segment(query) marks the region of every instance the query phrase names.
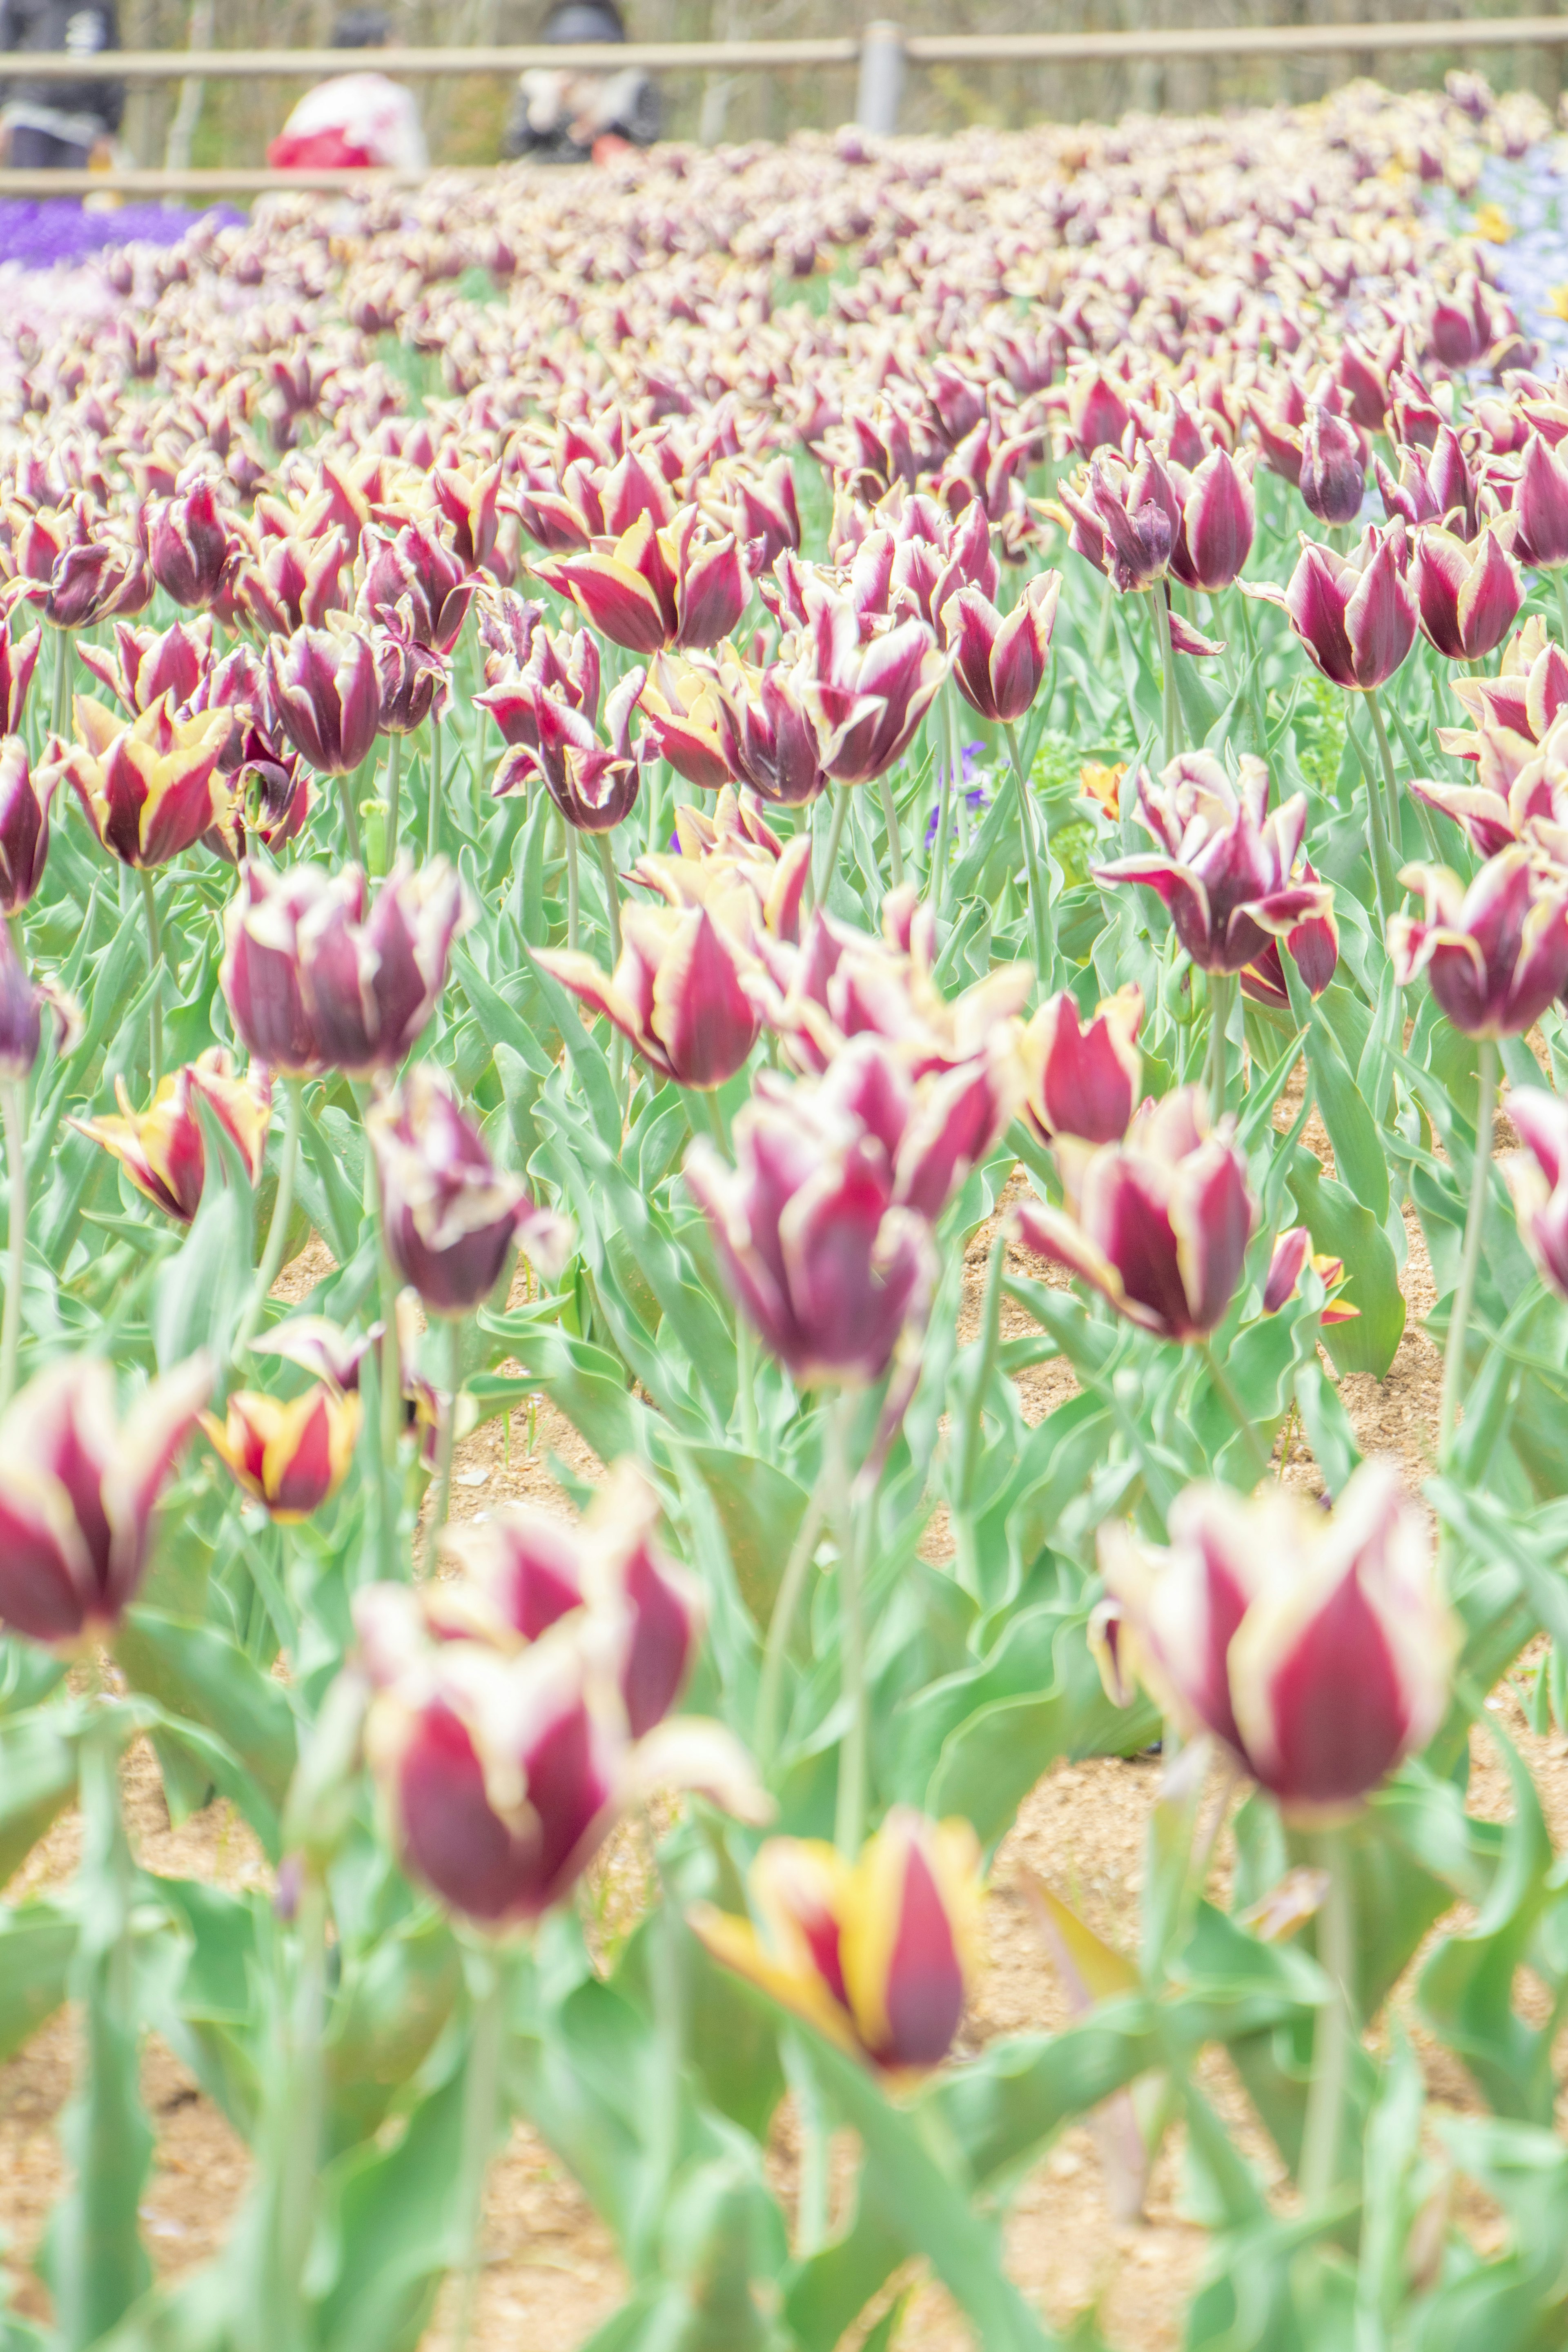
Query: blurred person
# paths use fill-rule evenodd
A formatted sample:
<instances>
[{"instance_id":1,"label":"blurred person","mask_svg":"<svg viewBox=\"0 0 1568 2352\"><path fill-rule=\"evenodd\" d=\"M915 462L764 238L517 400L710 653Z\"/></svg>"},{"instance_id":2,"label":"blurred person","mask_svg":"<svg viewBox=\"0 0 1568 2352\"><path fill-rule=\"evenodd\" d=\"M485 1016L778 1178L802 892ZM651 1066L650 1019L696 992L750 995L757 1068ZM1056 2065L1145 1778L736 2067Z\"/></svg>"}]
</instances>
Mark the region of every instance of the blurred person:
<instances>
[{"instance_id":1,"label":"blurred person","mask_svg":"<svg viewBox=\"0 0 1568 2352\"><path fill-rule=\"evenodd\" d=\"M659 135L663 112L658 93L647 74L632 67L616 73L593 69L531 68L521 75L519 102L507 131L507 153L551 163L604 162L630 147L650 145ZM555 0L541 36L551 46L626 42L626 28L614 0Z\"/></svg>"},{"instance_id":2,"label":"blurred person","mask_svg":"<svg viewBox=\"0 0 1568 2352\"><path fill-rule=\"evenodd\" d=\"M267 151L268 163L276 169L349 169L379 166L415 171L427 168L428 153L416 101L410 89L374 69L338 74L317 85L300 100ZM358 7L345 11L336 21L331 45L335 49L374 49L386 46L389 20L378 8Z\"/></svg>"},{"instance_id":3,"label":"blurred person","mask_svg":"<svg viewBox=\"0 0 1568 2352\"><path fill-rule=\"evenodd\" d=\"M87 79L78 82L27 78L25 70L0 82L0 163L17 170L70 170L108 163L126 101L124 83ZM84 58L121 47L116 0L0 0L0 52L24 58L27 52L64 52Z\"/></svg>"}]
</instances>

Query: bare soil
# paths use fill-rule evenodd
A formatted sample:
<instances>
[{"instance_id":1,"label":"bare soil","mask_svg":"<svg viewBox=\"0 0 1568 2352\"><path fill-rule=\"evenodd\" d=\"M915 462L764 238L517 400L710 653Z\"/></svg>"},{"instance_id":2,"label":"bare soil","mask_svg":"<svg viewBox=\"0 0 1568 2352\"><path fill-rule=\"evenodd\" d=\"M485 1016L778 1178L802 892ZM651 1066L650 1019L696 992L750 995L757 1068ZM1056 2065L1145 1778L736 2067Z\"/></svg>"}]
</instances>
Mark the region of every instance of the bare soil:
<instances>
[{"instance_id":1,"label":"bare soil","mask_svg":"<svg viewBox=\"0 0 1568 2352\"><path fill-rule=\"evenodd\" d=\"M985 1910L986 1958L958 2057L999 2035L1058 2028L1070 2013L1020 1883L1026 1867L1074 1906L1098 1933L1131 1952L1136 1948L1145 1832L1160 1775L1157 1759L1061 1763L1032 1791L996 1858ZM1065 2132L1025 2183L1005 2224L1009 2267L1022 2290L1058 2326L1092 2301L1112 2352L1176 2352L1183 2310L1203 2271L1205 2233L1183 2213L1180 2135L1167 2138L1137 2219L1120 2214L1109 2191L1099 2118ZM482 2352L572 2352L615 2310L626 2287L611 2237L537 2135L520 2123L489 2173L476 2340ZM142 2083L158 2144L142 2210L151 2257L163 2276L208 2259L222 2242L247 2178L247 2150L165 2047L148 2042ZM0 2240L12 2297L21 2312L43 2316L47 2297L31 2265L48 2208L64 2181L55 2127L70 2084L78 2038L68 2011L55 2018L0 2073ZM1420 1326L1435 1297L1420 1228L1412 1213L1403 1285L1411 1315L1388 1379L1346 1378L1341 1391L1362 1448L1393 1455L1414 1487L1431 1469L1441 1360ZM458 1448L452 1514L461 1519L519 1497L565 1511L551 1457L587 1480L603 1468L561 1415L542 1401L530 1444L524 1416L488 1425ZM226 1884L267 1884L268 1871L247 1832L223 1802L172 1830L152 1752L140 1748L126 1759L125 1795L132 1842L147 1869ZM1505 1684L1489 1703L1533 1771L1555 1846L1568 1838L1568 1742L1531 1732L1513 1685ZM958 2352L974 2339L942 2289L914 2266L893 2288L911 2296L898 2338L901 2352ZM69 1877L80 1839L74 1815L57 1824L5 1891L11 1901ZM623 1837L604 1859L593 1896L597 1908L634 1916L647 1879L635 1841ZM1239 2085L1217 2054L1204 2068L1205 2088L1269 2178L1269 2151ZM1398 2004L1422 2053L1434 2096L1460 2109L1480 2106L1463 2068L1423 2034L1403 1991ZM1469 1799L1479 1815L1504 1819L1512 1801L1493 1745L1476 1735ZM787 2099L769 2147L770 2178L793 2217L799 2144ZM1020 1377L1024 1412L1032 1423L1071 1392L1071 1371L1054 1362ZM993 1223L971 1241L960 1329L972 1334ZM279 1294L299 1300L330 1264L318 1242L284 1274ZM1496 2219L1477 2198L1459 2215L1479 2245L1495 2239ZM426 2338L431 2352L449 2345L456 2303L447 2297ZM1225 1832L1214 1850L1214 1883L1224 1885L1232 1859ZM940 1514L925 1539L933 1559L952 1549ZM1315 1485L1315 1465L1297 1446L1288 1475ZM841 2191L852 2175L852 2147L841 2147L834 2170ZM1030 1328L1020 1308L1005 1303L1005 1337ZM1328 1139L1313 1118L1306 1139L1331 1165ZM1058 1278L1035 1261L1020 1261L1036 1276Z\"/></svg>"}]
</instances>

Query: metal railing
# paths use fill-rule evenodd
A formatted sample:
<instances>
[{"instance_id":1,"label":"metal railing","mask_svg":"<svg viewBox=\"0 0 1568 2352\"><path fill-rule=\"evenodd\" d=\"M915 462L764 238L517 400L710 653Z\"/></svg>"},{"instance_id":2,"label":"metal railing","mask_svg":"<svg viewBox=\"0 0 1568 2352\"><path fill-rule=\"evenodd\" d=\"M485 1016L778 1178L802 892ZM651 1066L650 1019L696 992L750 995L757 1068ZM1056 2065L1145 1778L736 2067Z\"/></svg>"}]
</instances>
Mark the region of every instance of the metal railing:
<instances>
[{"instance_id":1,"label":"metal railing","mask_svg":"<svg viewBox=\"0 0 1568 2352\"><path fill-rule=\"evenodd\" d=\"M1568 46L1568 15L1009 35L916 35L885 20L869 24L860 35L826 38L386 48L374 53L376 69L407 79L517 75L532 68L633 67L651 73L859 69L856 121L879 136L895 131L906 68L981 64L1080 64L1454 51L1463 53ZM429 177L468 183L500 167L438 167L425 173L369 170L273 171L244 165L207 169L33 172L0 170L0 195L108 192L153 195L250 194L289 189L331 191L417 185ZM345 69L342 51L281 48L273 50L37 52L0 59L0 72L42 81L313 80Z\"/></svg>"}]
</instances>

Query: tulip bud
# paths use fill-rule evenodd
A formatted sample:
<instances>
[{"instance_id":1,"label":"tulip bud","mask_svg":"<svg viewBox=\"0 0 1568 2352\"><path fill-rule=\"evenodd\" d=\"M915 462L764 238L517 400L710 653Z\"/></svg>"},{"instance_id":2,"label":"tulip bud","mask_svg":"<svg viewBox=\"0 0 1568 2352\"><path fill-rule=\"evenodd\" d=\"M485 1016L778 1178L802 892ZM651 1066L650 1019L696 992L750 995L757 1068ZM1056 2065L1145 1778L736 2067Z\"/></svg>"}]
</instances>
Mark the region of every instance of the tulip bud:
<instances>
[{"instance_id":1,"label":"tulip bud","mask_svg":"<svg viewBox=\"0 0 1568 2352\"><path fill-rule=\"evenodd\" d=\"M80 662L116 696L132 717L140 715L167 694L182 712L193 708L200 687L211 669L213 657L212 623L205 616L193 624L178 622L162 633L117 620L113 625L114 649L79 643L75 650ZM254 671L247 649L237 649L247 673ZM211 708L220 698L211 695L200 707ZM247 676L247 682L259 693L259 680Z\"/></svg>"},{"instance_id":2,"label":"tulip bud","mask_svg":"<svg viewBox=\"0 0 1568 2352\"><path fill-rule=\"evenodd\" d=\"M1184 1733L1212 1732L1297 1822L1342 1818L1435 1733L1445 1711L1457 1631L1438 1591L1430 1534L1390 1464L1362 1464L1328 1513L1275 1484L1250 1499L1216 1485L1188 1487L1169 1512L1170 1549L1141 1545L1124 1526L1101 1529L1100 1565L1109 1589L1126 1612L1135 1636L1141 1675Z\"/></svg>"},{"instance_id":3,"label":"tulip bud","mask_svg":"<svg viewBox=\"0 0 1568 2352\"><path fill-rule=\"evenodd\" d=\"M1333 527L1352 523L1359 513L1365 488L1363 446L1355 426L1343 417L1330 413L1321 403L1310 402L1302 431L1302 454L1298 486L1304 502L1315 518Z\"/></svg>"},{"instance_id":4,"label":"tulip bud","mask_svg":"<svg viewBox=\"0 0 1568 2352\"><path fill-rule=\"evenodd\" d=\"M1520 1234L1543 1280L1562 1297L1568 1297L1568 1107L1543 1087L1514 1087L1507 1096L1506 1109L1525 1148L1525 1153L1511 1155L1504 1165L1514 1202Z\"/></svg>"},{"instance_id":5,"label":"tulip bud","mask_svg":"<svg viewBox=\"0 0 1568 2352\"><path fill-rule=\"evenodd\" d=\"M965 586L942 608L941 629L947 649L954 656L954 678L964 698L988 722L1007 724L1018 720L1032 704L1044 681L1060 585L1060 574L1051 571L1035 577L1005 619L976 587Z\"/></svg>"},{"instance_id":6,"label":"tulip bud","mask_svg":"<svg viewBox=\"0 0 1568 2352\"><path fill-rule=\"evenodd\" d=\"M1280 605L1312 662L1331 682L1346 690L1372 690L1386 683L1407 657L1416 632L1419 608L1404 575L1405 537L1403 522L1395 521L1381 534L1369 525L1358 551L1349 556L1303 539L1301 555L1284 592L1269 583L1243 583L1243 592Z\"/></svg>"},{"instance_id":7,"label":"tulip bud","mask_svg":"<svg viewBox=\"0 0 1568 2352\"><path fill-rule=\"evenodd\" d=\"M30 683L36 667L42 638L42 628L37 626L22 637L13 639L0 619L0 736L19 734Z\"/></svg>"},{"instance_id":8,"label":"tulip bud","mask_svg":"<svg viewBox=\"0 0 1568 2352\"><path fill-rule=\"evenodd\" d=\"M395 615L384 623L374 642L380 692L378 724L383 732L414 734L432 715L438 722L449 701L447 665L440 656L420 642L414 633L407 599Z\"/></svg>"},{"instance_id":9,"label":"tulip bud","mask_svg":"<svg viewBox=\"0 0 1568 2352\"><path fill-rule=\"evenodd\" d=\"M365 1117L366 1132L375 1153L385 1245L400 1280L416 1287L430 1314L458 1317L478 1307L495 1286L518 1240L549 1276L558 1273L572 1252L571 1227L565 1219L531 1202L522 1187L496 1169L478 1134L458 1109L448 1082L432 1063L418 1063L400 1087L375 1104Z\"/></svg>"},{"instance_id":10,"label":"tulip bud","mask_svg":"<svg viewBox=\"0 0 1568 2352\"><path fill-rule=\"evenodd\" d=\"M0 914L10 915L29 904L43 877L48 850L50 805L58 782L58 770L46 770L35 780L29 766L26 745L20 735L0 738Z\"/></svg>"},{"instance_id":11,"label":"tulip bud","mask_svg":"<svg viewBox=\"0 0 1568 2352\"><path fill-rule=\"evenodd\" d=\"M1489 523L1470 544L1446 530L1428 526L1416 534L1409 577L1417 597L1421 632L1448 659L1478 660L1491 653L1501 642L1517 617L1524 594L1519 566L1507 552L1496 530Z\"/></svg>"},{"instance_id":12,"label":"tulip bud","mask_svg":"<svg viewBox=\"0 0 1568 2352\"><path fill-rule=\"evenodd\" d=\"M1144 1105L1135 1113L1123 1140L1102 1145L1069 1168L1076 1201L1061 1211L1027 1198L1013 1210L1015 1228L1025 1247L1087 1280L1121 1315L1163 1339L1182 1342L1203 1339L1223 1320L1234 1296L1258 1216L1243 1160L1233 1142L1234 1119L1224 1118L1212 1132L1203 1090L1188 1086Z\"/></svg>"},{"instance_id":13,"label":"tulip bud","mask_svg":"<svg viewBox=\"0 0 1568 2352\"><path fill-rule=\"evenodd\" d=\"M210 1361L199 1356L149 1383L122 1420L117 1410L113 1374L108 1363L89 1357L60 1360L28 1384L0 1420L0 1617L13 1631L40 1643L65 1644L110 1634L140 1586L149 1555L153 1517L163 1487L213 1381Z\"/></svg>"},{"instance_id":14,"label":"tulip bud","mask_svg":"<svg viewBox=\"0 0 1568 2352\"><path fill-rule=\"evenodd\" d=\"M1401 873L1405 887L1424 893L1423 915L1395 914L1388 922L1388 944L1398 982L1407 986L1425 971L1440 1009L1454 1026L1468 1035L1494 1038L1528 1032L1568 982L1568 877L1555 868L1537 873L1528 848L1516 843L1485 862L1468 887L1445 866L1411 866Z\"/></svg>"},{"instance_id":15,"label":"tulip bud","mask_svg":"<svg viewBox=\"0 0 1568 2352\"><path fill-rule=\"evenodd\" d=\"M74 702L75 724L82 742L65 746L51 740L51 758L39 782L52 786L61 772L70 783L102 846L127 866L145 870L163 865L189 847L229 814L232 794L217 766L231 732L231 715L224 709L195 715L176 714L170 694L128 724L97 700L79 696Z\"/></svg>"},{"instance_id":16,"label":"tulip bud","mask_svg":"<svg viewBox=\"0 0 1568 2352\"><path fill-rule=\"evenodd\" d=\"M1254 541L1256 523L1254 493L1248 473L1225 449L1215 449L1181 483L1181 522L1170 563L1171 573L1186 585L1214 594L1233 584L1244 569Z\"/></svg>"},{"instance_id":17,"label":"tulip bud","mask_svg":"<svg viewBox=\"0 0 1568 2352\"><path fill-rule=\"evenodd\" d=\"M1137 777L1137 815L1163 855L1127 858L1092 870L1100 884L1136 883L1152 888L1168 911L1181 945L1199 968L1215 972L1240 971L1264 953L1271 940L1331 913L1333 895L1330 886L1291 879L1305 825L1306 796L1300 793L1268 814L1269 775L1262 760L1243 754L1235 784L1217 758L1206 751L1178 756L1165 770L1157 787L1142 769Z\"/></svg>"},{"instance_id":18,"label":"tulip bud","mask_svg":"<svg viewBox=\"0 0 1568 2352\"><path fill-rule=\"evenodd\" d=\"M202 1429L242 1490L265 1505L273 1520L289 1524L308 1517L337 1491L346 1476L358 1436L362 1410L361 1398L319 1384L288 1403L261 1393L238 1391L229 1396L224 1423L206 1412L200 1416Z\"/></svg>"},{"instance_id":19,"label":"tulip bud","mask_svg":"<svg viewBox=\"0 0 1568 2352\"><path fill-rule=\"evenodd\" d=\"M1135 1040L1144 1010L1142 992L1131 982L1100 1004L1091 1024L1083 1028L1075 999L1066 991L1043 1003L1024 1031L1020 1049L1027 1077L1026 1109L1046 1140L1066 1133L1095 1145L1119 1141L1125 1134L1138 1101L1142 1060Z\"/></svg>"},{"instance_id":20,"label":"tulip bud","mask_svg":"<svg viewBox=\"0 0 1568 2352\"><path fill-rule=\"evenodd\" d=\"M383 695L374 649L367 637L353 628L301 627L292 637L273 636L265 654L268 692L277 720L302 757L320 773L350 773L360 766L376 739Z\"/></svg>"},{"instance_id":21,"label":"tulip bud","mask_svg":"<svg viewBox=\"0 0 1568 2352\"><path fill-rule=\"evenodd\" d=\"M260 1181L270 1115L271 1079L264 1070L238 1076L227 1050L213 1046L193 1063L163 1078L145 1114L132 1111L122 1076L114 1085L121 1115L68 1122L119 1160L133 1184L162 1211L187 1224L194 1220L205 1184L205 1145L197 1107L198 1098L209 1105L238 1149L253 1187Z\"/></svg>"},{"instance_id":22,"label":"tulip bud","mask_svg":"<svg viewBox=\"0 0 1568 2352\"><path fill-rule=\"evenodd\" d=\"M1532 432L1525 446L1511 509L1517 526L1512 551L1517 560L1528 568L1560 569L1568 564L1568 464L1556 447L1550 447L1539 432Z\"/></svg>"},{"instance_id":23,"label":"tulip bud","mask_svg":"<svg viewBox=\"0 0 1568 2352\"><path fill-rule=\"evenodd\" d=\"M752 960L728 929L712 921L705 906L677 908L626 905L622 917L622 951L613 974L607 977L588 955L574 952L537 950L535 960L630 1039L651 1070L685 1087L706 1089L721 1086L745 1065L760 1031L760 1015L744 982Z\"/></svg>"},{"instance_id":24,"label":"tulip bud","mask_svg":"<svg viewBox=\"0 0 1568 2352\"><path fill-rule=\"evenodd\" d=\"M152 594L152 584L139 551L105 540L69 543L61 552L49 575L49 590L44 604L45 618L56 627L72 631L91 626L117 614L132 614L144 608Z\"/></svg>"},{"instance_id":25,"label":"tulip bud","mask_svg":"<svg viewBox=\"0 0 1568 2352\"><path fill-rule=\"evenodd\" d=\"M935 1822L901 1806L894 1810L852 1865L826 1843L780 1838L764 1842L752 1865L749 1887L763 1929L701 1904L689 1915L695 1932L714 1958L757 1985L853 2055L893 2076L928 2070L944 2059L956 2034L979 1962L982 1879L979 1843L967 1821Z\"/></svg>"},{"instance_id":26,"label":"tulip bud","mask_svg":"<svg viewBox=\"0 0 1568 2352\"><path fill-rule=\"evenodd\" d=\"M192 609L209 606L217 596L237 545L218 511L211 482L203 479L185 495L161 502L153 509L148 528L148 556L153 577L176 604Z\"/></svg>"}]
</instances>

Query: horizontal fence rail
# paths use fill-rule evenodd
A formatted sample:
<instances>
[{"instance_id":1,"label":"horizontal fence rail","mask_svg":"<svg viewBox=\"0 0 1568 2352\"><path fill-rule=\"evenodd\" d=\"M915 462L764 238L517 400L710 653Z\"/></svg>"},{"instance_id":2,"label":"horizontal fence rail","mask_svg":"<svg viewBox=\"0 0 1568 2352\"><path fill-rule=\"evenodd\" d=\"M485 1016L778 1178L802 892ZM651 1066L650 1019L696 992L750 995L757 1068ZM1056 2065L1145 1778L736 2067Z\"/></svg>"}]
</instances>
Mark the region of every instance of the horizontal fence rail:
<instances>
[{"instance_id":1,"label":"horizontal fence rail","mask_svg":"<svg viewBox=\"0 0 1568 2352\"><path fill-rule=\"evenodd\" d=\"M859 72L856 121L882 136L895 131L907 68L969 65L1082 64L1215 58L1256 58L1447 51L1465 53L1568 46L1568 15L1006 35L906 35L895 22L875 21L858 34L837 37L604 44L389 47L374 52L375 68L407 79L516 75L532 69L634 68L652 73L737 73L855 68ZM379 188L414 188L435 177L450 185L483 181L503 166L279 171L242 164L235 167L38 172L0 169L0 196L103 194L149 196L250 195L283 191L371 193ZM342 50L275 49L0 53L0 96L6 79L157 83L211 80L315 80L353 68Z\"/></svg>"}]
</instances>

